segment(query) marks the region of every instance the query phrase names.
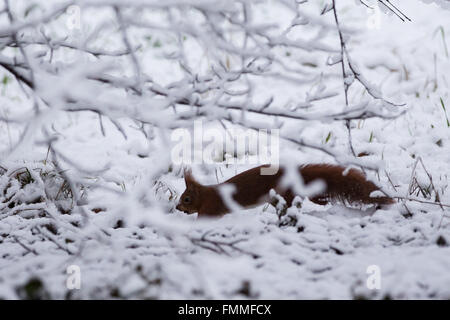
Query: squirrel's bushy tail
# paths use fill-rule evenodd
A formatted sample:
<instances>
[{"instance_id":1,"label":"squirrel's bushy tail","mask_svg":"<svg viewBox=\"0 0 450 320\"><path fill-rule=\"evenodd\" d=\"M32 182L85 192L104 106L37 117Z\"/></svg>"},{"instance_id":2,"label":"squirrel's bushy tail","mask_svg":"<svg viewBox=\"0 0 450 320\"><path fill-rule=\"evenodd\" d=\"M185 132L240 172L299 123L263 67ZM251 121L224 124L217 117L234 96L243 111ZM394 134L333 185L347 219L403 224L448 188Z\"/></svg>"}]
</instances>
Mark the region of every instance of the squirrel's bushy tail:
<instances>
[{"instance_id":1,"label":"squirrel's bushy tail","mask_svg":"<svg viewBox=\"0 0 450 320\"><path fill-rule=\"evenodd\" d=\"M350 169L345 173L346 168L337 165L323 164L311 164L302 166L300 170L306 184L316 179L320 179L326 182L327 187L325 192L314 199L317 203L338 200L342 202L385 205L393 204L395 200L387 196L371 197L370 194L375 191L379 191L379 188L373 183L367 180L363 172L355 169Z\"/></svg>"}]
</instances>

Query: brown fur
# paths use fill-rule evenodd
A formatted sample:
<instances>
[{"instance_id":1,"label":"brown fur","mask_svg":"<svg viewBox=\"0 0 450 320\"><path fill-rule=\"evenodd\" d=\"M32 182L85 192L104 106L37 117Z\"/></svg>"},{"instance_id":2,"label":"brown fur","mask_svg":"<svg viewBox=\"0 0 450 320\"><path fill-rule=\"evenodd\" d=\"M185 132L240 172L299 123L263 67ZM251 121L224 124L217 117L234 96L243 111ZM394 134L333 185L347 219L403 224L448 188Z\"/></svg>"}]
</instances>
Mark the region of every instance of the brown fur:
<instances>
[{"instance_id":1,"label":"brown fur","mask_svg":"<svg viewBox=\"0 0 450 320\"><path fill-rule=\"evenodd\" d=\"M281 167L275 175L261 175L260 170L263 165L243 172L220 184L208 186L202 185L195 181L190 172L185 172L186 189L180 198L177 209L188 213L198 212L199 216L220 216L230 211L219 194L218 187L225 184L232 184L235 188L232 199L245 208L261 204L268 200L269 191L273 189L285 199L288 206L290 207L295 196L291 189L282 189L278 184L285 171ZM354 203L385 205L395 203L391 197L370 197L371 192L380 190L375 184L367 180L362 172L352 168L344 175L345 168L337 165L321 164L309 164L298 168L306 185L317 179L324 181L326 185L326 191L310 199L315 203L323 205L335 201Z\"/></svg>"}]
</instances>

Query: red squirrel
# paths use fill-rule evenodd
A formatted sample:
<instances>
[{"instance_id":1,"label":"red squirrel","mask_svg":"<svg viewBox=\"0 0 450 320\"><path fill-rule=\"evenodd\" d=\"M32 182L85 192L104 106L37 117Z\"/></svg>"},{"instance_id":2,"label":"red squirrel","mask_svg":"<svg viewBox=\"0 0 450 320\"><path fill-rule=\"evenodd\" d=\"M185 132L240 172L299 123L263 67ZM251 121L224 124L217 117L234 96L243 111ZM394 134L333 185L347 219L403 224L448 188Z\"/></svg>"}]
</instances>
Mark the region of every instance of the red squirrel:
<instances>
[{"instance_id":1,"label":"red squirrel","mask_svg":"<svg viewBox=\"0 0 450 320\"><path fill-rule=\"evenodd\" d=\"M218 188L228 183L235 187L232 197L235 202L245 208L259 205L269 200L269 193L272 188L286 200L286 205L290 207L295 196L291 189L279 187L280 182L285 170L281 167L275 175L261 175L259 170L263 167L269 167L267 164L243 172L219 184L213 185L202 185L195 180L190 172L185 172L186 189L180 198L176 208L181 211L190 214L197 212L199 217L206 216L221 216L230 212L221 195ZM370 197L371 192L380 190L373 182L367 181L365 175L359 170L351 169L344 175L346 168L337 165L323 164L310 164L298 167L306 185L315 180L321 180L325 182L326 190L310 199L314 203L322 205L338 200L342 202L369 204L384 205L393 204L394 200L388 196L376 197Z\"/></svg>"}]
</instances>

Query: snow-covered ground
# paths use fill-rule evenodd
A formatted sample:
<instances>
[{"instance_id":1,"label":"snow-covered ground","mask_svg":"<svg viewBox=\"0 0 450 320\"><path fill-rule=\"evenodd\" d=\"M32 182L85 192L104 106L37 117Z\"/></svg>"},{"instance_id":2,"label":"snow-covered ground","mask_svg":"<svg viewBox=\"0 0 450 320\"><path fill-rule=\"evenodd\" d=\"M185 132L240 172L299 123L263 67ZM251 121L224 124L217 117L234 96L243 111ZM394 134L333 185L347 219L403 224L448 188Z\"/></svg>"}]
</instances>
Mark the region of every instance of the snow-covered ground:
<instances>
[{"instance_id":1,"label":"snow-covered ground","mask_svg":"<svg viewBox=\"0 0 450 320\"><path fill-rule=\"evenodd\" d=\"M318 206L306 200L301 209L289 208L287 217L280 221L273 207L267 205L227 215L215 221L201 221L173 209L184 189L181 167L174 166L162 176L154 177L159 168L169 168L170 154L160 154L166 142L161 138L147 139L132 120L117 117L128 139L112 123L105 120L102 134L97 115L88 112L70 113L52 111L51 115L44 113L36 122L45 123L51 116L52 128L58 137L55 147L71 161L61 161L68 169L72 161L87 171L78 179L83 181L81 211L71 214L60 214L76 205L64 196L63 177L49 178L56 170L51 163L45 145L39 144L42 133L10 152L22 129L14 123L0 122L1 165L9 171L0 177L2 207L0 211L0 298L22 298L37 295L57 299L70 298L243 299L247 298L268 299L450 299L450 207L410 201L372 212L369 208L347 208L341 205ZM369 177L393 193L406 197L411 186L415 191L414 196L429 203L435 201L437 192L442 203L450 205L448 185L450 170L450 91L450 12L436 5L415 1L395 1L412 21L404 23L392 14L369 15L361 4L355 8L355 1L346 1L338 12L345 27L358 29L348 42L350 53L367 79L380 89L386 99L406 104L406 112L395 120L371 119L352 122L352 142L356 153L365 152L369 154L363 161L385 167L377 174L368 171ZM284 131L296 130L312 142L339 150L348 150L347 131L343 122L303 124L299 121L286 121ZM179 65L158 59L174 39L152 38L144 45L154 49L140 52L149 74L164 83L174 80L179 73ZM296 88L296 83L264 79L255 81L253 100L260 103L272 95L277 106L305 98L305 88ZM15 81L1 83L0 113L1 119L25 114L34 107L32 98L25 96ZM194 176L204 184L222 181L252 166L227 166L217 161L214 165L193 166ZM283 140L280 156L300 163L334 161L331 157L317 150L301 149ZM328 80L329 90L341 94L334 103L343 103L339 65L335 67L335 76ZM200 70L208 67L208 53L201 52L192 44L190 56ZM66 270L74 265L81 276L81 289L69 289L67 285L74 276ZM260 13L254 19L276 17L283 22L283 11L274 1L273 11ZM350 94L350 103L356 104L367 95L361 87ZM291 52L308 62L325 63L322 57ZM27 208L46 211L41 215L28 214L17 206L27 202ZM64 84L42 83L44 93ZM335 107L319 102L315 107L331 112ZM17 197L16 206L9 207L7 199L13 194ZM77 90L85 90L84 84L70 83ZM102 98L102 92L86 92ZM23 186L20 179L33 180ZM8 72L0 70L1 79ZM114 45L105 40L105 46Z\"/></svg>"}]
</instances>

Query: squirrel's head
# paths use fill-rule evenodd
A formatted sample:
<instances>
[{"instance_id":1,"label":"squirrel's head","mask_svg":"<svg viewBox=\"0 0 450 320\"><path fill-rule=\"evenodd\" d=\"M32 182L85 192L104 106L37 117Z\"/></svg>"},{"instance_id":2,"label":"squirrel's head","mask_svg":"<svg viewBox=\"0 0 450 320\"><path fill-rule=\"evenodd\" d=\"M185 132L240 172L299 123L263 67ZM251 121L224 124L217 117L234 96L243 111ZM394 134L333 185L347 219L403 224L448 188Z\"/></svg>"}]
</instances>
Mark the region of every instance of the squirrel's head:
<instances>
[{"instance_id":1,"label":"squirrel's head","mask_svg":"<svg viewBox=\"0 0 450 320\"><path fill-rule=\"evenodd\" d=\"M201 196L200 192L202 187L193 177L191 171L185 170L184 175L185 183L186 185L186 189L180 197L176 209L182 211L186 213L191 214L198 212L200 205Z\"/></svg>"}]
</instances>

